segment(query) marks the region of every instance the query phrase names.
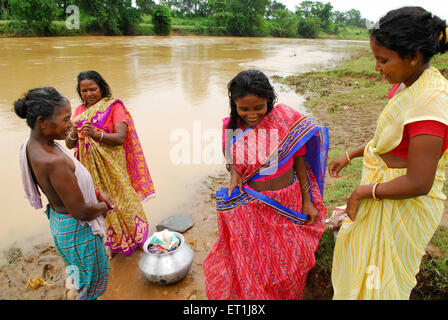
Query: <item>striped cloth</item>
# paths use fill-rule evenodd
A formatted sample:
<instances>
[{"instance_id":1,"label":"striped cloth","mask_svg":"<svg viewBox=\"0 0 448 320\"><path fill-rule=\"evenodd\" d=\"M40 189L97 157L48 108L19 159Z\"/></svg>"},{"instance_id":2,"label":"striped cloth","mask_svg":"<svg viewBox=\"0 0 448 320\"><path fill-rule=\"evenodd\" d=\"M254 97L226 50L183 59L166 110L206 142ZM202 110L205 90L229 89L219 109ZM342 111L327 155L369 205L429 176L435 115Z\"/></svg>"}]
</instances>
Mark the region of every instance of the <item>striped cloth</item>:
<instances>
[{"instance_id":1,"label":"striped cloth","mask_svg":"<svg viewBox=\"0 0 448 320\"><path fill-rule=\"evenodd\" d=\"M416 284L416 275L427 244L431 239L442 218L446 197L442 191L448 159L448 154L446 151L439 161L433 186L428 196L399 200L380 200L366 199L362 201L354 221L346 219L339 232L335 247L332 272L332 280L334 291L334 299L409 299L411 291ZM387 182L406 174L406 169L389 169L379 155L393 150L400 142L405 124L423 120L435 120L448 125L448 82L437 69L430 67L413 85L398 93L390 100L378 119L376 132L373 140L368 143L364 152L363 168L361 185Z\"/></svg>"},{"instance_id":2,"label":"striped cloth","mask_svg":"<svg viewBox=\"0 0 448 320\"><path fill-rule=\"evenodd\" d=\"M211 300L241 299L246 300L290 300L303 299L305 285L308 272L315 264L315 252L324 229L324 223L327 210L323 203L316 179L310 170L311 190L315 205L319 212L317 222L311 226L300 225L281 215L271 207L259 201L255 200L225 212L218 212L219 236L211 251L203 263L207 297ZM291 209L300 212L302 208L302 199L300 185L298 181L283 189L272 191L262 191L261 193Z\"/></svg>"},{"instance_id":3,"label":"striped cloth","mask_svg":"<svg viewBox=\"0 0 448 320\"><path fill-rule=\"evenodd\" d=\"M66 265L69 275L73 280L73 284L78 293L78 300L93 300L104 294L107 287L109 276L109 267L104 245L100 235L93 235L90 226L87 224L81 225L78 220L60 214L48 207L46 213L50 221L50 226L55 245Z\"/></svg>"}]
</instances>

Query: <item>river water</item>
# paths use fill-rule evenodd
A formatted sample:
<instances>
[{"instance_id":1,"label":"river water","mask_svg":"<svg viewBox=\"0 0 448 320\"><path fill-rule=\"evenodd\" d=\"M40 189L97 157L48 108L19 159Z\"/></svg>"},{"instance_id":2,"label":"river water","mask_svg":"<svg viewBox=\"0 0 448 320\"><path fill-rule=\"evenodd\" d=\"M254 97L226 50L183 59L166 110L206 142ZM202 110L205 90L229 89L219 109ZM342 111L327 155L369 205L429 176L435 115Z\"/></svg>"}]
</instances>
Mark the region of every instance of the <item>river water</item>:
<instances>
[{"instance_id":1,"label":"river water","mask_svg":"<svg viewBox=\"0 0 448 320\"><path fill-rule=\"evenodd\" d=\"M222 120L229 112L226 88L227 83L240 71L249 68L258 68L269 76L295 74L330 66L348 54L353 48L366 47L366 43L354 41L285 39L271 38L193 37L67 37L63 38L30 38L0 39L0 122L3 128L0 138L1 153L0 164L0 211L2 217L0 227L0 262L4 259L3 251L12 246L26 248L39 242L51 240L48 222L42 210L34 210L25 199L21 184L18 157L19 146L30 133L25 121L17 117L12 110L12 103L31 87L53 86L69 99L74 109L80 102L76 90L76 77L79 72L92 69L102 74L110 86L114 97L123 100L133 116L151 174L155 184L157 196L144 206L152 230L164 218L172 214L182 213L182 208L187 205L195 191L195 185L208 175L223 168L220 149ZM304 113L303 98L284 86L274 83L280 102L287 104Z\"/></svg>"}]
</instances>

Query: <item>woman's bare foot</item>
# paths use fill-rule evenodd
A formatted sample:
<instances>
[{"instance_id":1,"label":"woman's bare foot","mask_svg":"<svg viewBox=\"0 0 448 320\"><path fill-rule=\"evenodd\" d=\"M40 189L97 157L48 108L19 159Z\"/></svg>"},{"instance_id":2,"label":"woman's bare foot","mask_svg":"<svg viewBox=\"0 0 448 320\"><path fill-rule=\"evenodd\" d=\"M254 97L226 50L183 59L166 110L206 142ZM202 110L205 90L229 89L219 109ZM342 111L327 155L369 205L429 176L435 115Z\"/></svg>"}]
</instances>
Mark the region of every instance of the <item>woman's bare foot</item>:
<instances>
[{"instance_id":1,"label":"woman's bare foot","mask_svg":"<svg viewBox=\"0 0 448 320\"><path fill-rule=\"evenodd\" d=\"M106 253L108 257L109 260L111 260L113 256L113 253L110 247L106 246L105 249L106 249Z\"/></svg>"}]
</instances>

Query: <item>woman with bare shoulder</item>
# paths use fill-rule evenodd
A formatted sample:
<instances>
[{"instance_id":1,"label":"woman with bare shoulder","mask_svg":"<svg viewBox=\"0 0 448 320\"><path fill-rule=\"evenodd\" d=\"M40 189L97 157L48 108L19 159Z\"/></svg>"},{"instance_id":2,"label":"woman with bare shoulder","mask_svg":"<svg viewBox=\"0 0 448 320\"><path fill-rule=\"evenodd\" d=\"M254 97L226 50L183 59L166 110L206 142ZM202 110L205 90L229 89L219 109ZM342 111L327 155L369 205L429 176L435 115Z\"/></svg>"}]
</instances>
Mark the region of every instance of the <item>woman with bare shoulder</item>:
<instances>
[{"instance_id":1,"label":"woman with bare shoulder","mask_svg":"<svg viewBox=\"0 0 448 320\"><path fill-rule=\"evenodd\" d=\"M54 140L65 140L72 126L71 119L71 107L69 101L52 87L45 87L30 90L21 98L14 102L14 111L20 118L25 119L31 130L30 137L22 144L20 156L22 180L26 196L34 208L42 208L42 203L38 187L46 196L49 203L45 212L50 222L50 226L55 245L66 264L67 270L77 291L79 300L90 300L98 298L105 292L109 276L108 263L104 245L105 233L104 216L110 211L114 209L114 201L107 195L99 190L95 190L91 176L88 172L66 149Z\"/></svg>"}]
</instances>

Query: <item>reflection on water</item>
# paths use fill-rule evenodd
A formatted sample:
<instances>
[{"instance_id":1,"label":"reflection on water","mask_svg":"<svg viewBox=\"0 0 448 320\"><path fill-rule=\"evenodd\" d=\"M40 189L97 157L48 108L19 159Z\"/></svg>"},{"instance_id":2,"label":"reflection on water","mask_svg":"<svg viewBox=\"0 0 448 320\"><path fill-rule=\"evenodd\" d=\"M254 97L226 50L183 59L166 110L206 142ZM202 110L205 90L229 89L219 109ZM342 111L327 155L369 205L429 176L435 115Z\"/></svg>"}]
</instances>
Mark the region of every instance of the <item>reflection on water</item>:
<instances>
[{"instance_id":1,"label":"reflection on water","mask_svg":"<svg viewBox=\"0 0 448 320\"><path fill-rule=\"evenodd\" d=\"M66 38L34 38L0 39L0 120L4 129L0 137L2 156L0 163L0 173L3 183L0 187L2 222L0 229L0 248L39 241L43 238L50 239L48 224L42 210L33 210L24 198L19 174L18 153L20 145L29 133L25 123L12 112L12 102L30 88L42 86L54 86L71 101L73 108L80 104L76 91L76 76L81 71L93 69L102 74L111 86L114 97L122 99L133 115L138 132L156 188L157 196L145 206L152 229L163 217L182 212L182 207L194 193L193 184L222 166L218 164L191 164L174 165L170 159L170 151L174 143L169 140L175 129L185 129L193 135L193 124L200 120L202 132L213 129L219 132L222 126L222 119L228 112L226 85L237 72L247 68L259 68L269 76L305 72L339 59L352 47L367 46L365 42L260 38L186 37L71 37ZM280 101L303 111L303 99L284 86L274 84ZM203 140L204 145L211 143Z\"/></svg>"}]
</instances>

